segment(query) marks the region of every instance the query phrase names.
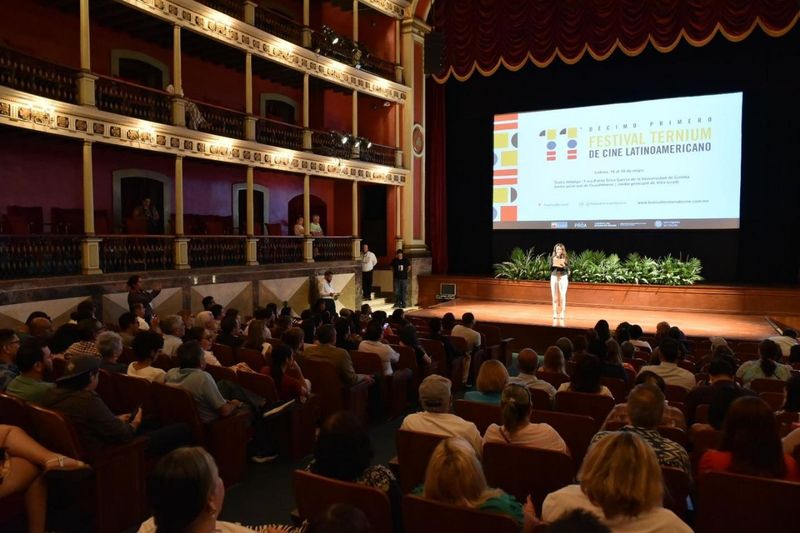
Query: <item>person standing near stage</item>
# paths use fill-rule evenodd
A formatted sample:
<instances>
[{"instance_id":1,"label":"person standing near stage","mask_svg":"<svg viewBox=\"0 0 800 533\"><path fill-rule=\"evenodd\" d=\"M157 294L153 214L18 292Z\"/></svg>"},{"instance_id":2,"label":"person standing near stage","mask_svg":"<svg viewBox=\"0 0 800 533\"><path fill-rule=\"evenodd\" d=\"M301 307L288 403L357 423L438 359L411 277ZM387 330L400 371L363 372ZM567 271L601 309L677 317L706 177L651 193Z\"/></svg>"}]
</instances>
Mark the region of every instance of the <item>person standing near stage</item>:
<instances>
[{"instance_id":1,"label":"person standing near stage","mask_svg":"<svg viewBox=\"0 0 800 533\"><path fill-rule=\"evenodd\" d=\"M394 288L395 296L394 308L403 308L407 307L407 300L409 277L409 273L411 268L411 264L409 260L405 258L402 249L397 249L396 255L391 264L393 271Z\"/></svg>"},{"instance_id":2,"label":"person standing near stage","mask_svg":"<svg viewBox=\"0 0 800 533\"><path fill-rule=\"evenodd\" d=\"M324 273L323 279L319 282L319 296L325 305L325 309L331 318L336 317L336 312L335 299L338 298L339 294L333 287L332 282L333 272L329 270Z\"/></svg>"},{"instance_id":3,"label":"person standing near stage","mask_svg":"<svg viewBox=\"0 0 800 533\"><path fill-rule=\"evenodd\" d=\"M558 242L554 247L549 260L551 275L550 279L553 311L553 319L565 319L566 295L568 284L568 276L570 271L568 255L565 246Z\"/></svg>"},{"instance_id":4,"label":"person standing near stage","mask_svg":"<svg viewBox=\"0 0 800 533\"><path fill-rule=\"evenodd\" d=\"M370 251L367 244L362 244L362 293L364 302L371 299L373 276L373 271L378 262L374 253Z\"/></svg>"}]
</instances>

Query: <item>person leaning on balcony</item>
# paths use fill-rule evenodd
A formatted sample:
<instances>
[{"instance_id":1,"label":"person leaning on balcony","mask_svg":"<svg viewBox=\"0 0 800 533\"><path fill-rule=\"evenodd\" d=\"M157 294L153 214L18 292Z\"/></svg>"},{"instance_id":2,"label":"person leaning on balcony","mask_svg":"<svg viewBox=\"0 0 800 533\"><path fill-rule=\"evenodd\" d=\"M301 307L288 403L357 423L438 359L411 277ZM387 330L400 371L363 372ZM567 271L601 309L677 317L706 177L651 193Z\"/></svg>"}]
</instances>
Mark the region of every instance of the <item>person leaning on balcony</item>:
<instances>
[{"instance_id":1,"label":"person leaning on balcony","mask_svg":"<svg viewBox=\"0 0 800 533\"><path fill-rule=\"evenodd\" d=\"M320 223L320 216L317 214L312 215L312 220L309 226L310 234L313 236L323 236L324 234L323 230Z\"/></svg>"},{"instance_id":2,"label":"person leaning on balcony","mask_svg":"<svg viewBox=\"0 0 800 533\"><path fill-rule=\"evenodd\" d=\"M301 217L297 217L296 221L293 227L293 232L294 236L304 236L305 234L304 221L304 217L300 216Z\"/></svg>"}]
</instances>

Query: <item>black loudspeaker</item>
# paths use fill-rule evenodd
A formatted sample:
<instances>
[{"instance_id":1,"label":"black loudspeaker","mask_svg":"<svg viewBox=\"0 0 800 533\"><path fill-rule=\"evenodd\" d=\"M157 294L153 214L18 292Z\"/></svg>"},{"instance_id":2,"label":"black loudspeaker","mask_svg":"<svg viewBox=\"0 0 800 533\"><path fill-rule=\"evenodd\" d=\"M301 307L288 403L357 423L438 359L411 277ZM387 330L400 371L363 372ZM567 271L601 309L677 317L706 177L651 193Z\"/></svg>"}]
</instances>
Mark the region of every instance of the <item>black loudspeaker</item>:
<instances>
[{"instance_id":1,"label":"black loudspeaker","mask_svg":"<svg viewBox=\"0 0 800 533\"><path fill-rule=\"evenodd\" d=\"M431 32L425 36L424 47L424 74L435 74L440 72L444 66L445 39L443 33L439 32Z\"/></svg>"}]
</instances>

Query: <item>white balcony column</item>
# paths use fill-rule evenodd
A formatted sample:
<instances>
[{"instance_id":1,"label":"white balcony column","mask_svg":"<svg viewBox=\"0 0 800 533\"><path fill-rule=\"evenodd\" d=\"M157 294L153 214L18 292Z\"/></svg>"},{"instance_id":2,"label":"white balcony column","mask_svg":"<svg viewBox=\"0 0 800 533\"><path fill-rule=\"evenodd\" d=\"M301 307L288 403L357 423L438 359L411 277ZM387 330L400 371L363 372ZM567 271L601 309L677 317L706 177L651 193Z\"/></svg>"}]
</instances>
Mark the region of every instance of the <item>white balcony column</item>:
<instances>
[{"instance_id":1,"label":"white balcony column","mask_svg":"<svg viewBox=\"0 0 800 533\"><path fill-rule=\"evenodd\" d=\"M183 183L183 156L176 156L175 163L175 226L174 257L175 269L186 269L190 268L188 257L188 245L189 239L185 238L184 233L184 206Z\"/></svg>"},{"instance_id":2,"label":"white balcony column","mask_svg":"<svg viewBox=\"0 0 800 533\"><path fill-rule=\"evenodd\" d=\"M352 158L360 158L360 153L361 147L356 147L356 140L359 134L358 129L358 93L355 89L352 93L352 137L354 142L352 146Z\"/></svg>"},{"instance_id":3,"label":"white balcony column","mask_svg":"<svg viewBox=\"0 0 800 533\"><path fill-rule=\"evenodd\" d=\"M302 147L304 151L312 151L312 132L309 128L310 120L310 77L308 73L305 73L303 79L303 90L302 113L303 139Z\"/></svg>"},{"instance_id":4,"label":"white balcony column","mask_svg":"<svg viewBox=\"0 0 800 533\"><path fill-rule=\"evenodd\" d=\"M246 176L246 230L247 238L246 257L247 265L253 266L258 265L257 252L257 240L254 235L254 167L248 165Z\"/></svg>"},{"instance_id":5,"label":"white balcony column","mask_svg":"<svg viewBox=\"0 0 800 533\"><path fill-rule=\"evenodd\" d=\"M99 246L102 239L95 237L94 215L92 143L84 140L82 154L82 176L83 194L84 228L85 237L82 241L82 270L83 274L101 274L100 263L99 257L100 253Z\"/></svg>"},{"instance_id":6,"label":"white balcony column","mask_svg":"<svg viewBox=\"0 0 800 533\"><path fill-rule=\"evenodd\" d=\"M359 229L359 202L358 188L359 184L355 179L352 183L352 214L351 212L352 220L352 236L357 238L360 234Z\"/></svg>"},{"instance_id":7,"label":"white balcony column","mask_svg":"<svg viewBox=\"0 0 800 533\"><path fill-rule=\"evenodd\" d=\"M310 27L310 0L303 0L303 20L302 41L302 46L306 48L310 48L312 43L312 31Z\"/></svg>"},{"instance_id":8,"label":"white balcony column","mask_svg":"<svg viewBox=\"0 0 800 533\"><path fill-rule=\"evenodd\" d=\"M353 34L352 38L354 42L358 42L359 38L359 0L353 0Z\"/></svg>"},{"instance_id":9,"label":"white balcony column","mask_svg":"<svg viewBox=\"0 0 800 533\"><path fill-rule=\"evenodd\" d=\"M395 24L395 82L403 84L403 69L401 57L401 19L396 19Z\"/></svg>"},{"instance_id":10,"label":"white balcony column","mask_svg":"<svg viewBox=\"0 0 800 533\"><path fill-rule=\"evenodd\" d=\"M89 0L80 0L79 11L80 53L80 71L77 75L78 103L84 105L95 106L95 82L98 78L91 73L90 30L90 13Z\"/></svg>"},{"instance_id":11,"label":"white balcony column","mask_svg":"<svg viewBox=\"0 0 800 533\"><path fill-rule=\"evenodd\" d=\"M255 26L255 14L258 4L251 0L244 0L244 21L248 24Z\"/></svg>"},{"instance_id":12,"label":"white balcony column","mask_svg":"<svg viewBox=\"0 0 800 533\"><path fill-rule=\"evenodd\" d=\"M253 114L253 80L252 53L248 52L245 55L245 111L246 115L245 124L245 138L252 141L256 140L256 125L257 119Z\"/></svg>"},{"instance_id":13,"label":"white balcony column","mask_svg":"<svg viewBox=\"0 0 800 533\"><path fill-rule=\"evenodd\" d=\"M303 262L314 262L313 253L313 239L310 234L310 175L306 174L304 176L303 194L304 194L303 203L304 233Z\"/></svg>"},{"instance_id":14,"label":"white balcony column","mask_svg":"<svg viewBox=\"0 0 800 533\"><path fill-rule=\"evenodd\" d=\"M174 93L172 97L172 124L178 126L186 126L186 105L182 84L182 62L181 39L181 27L176 24L173 27L173 58L172 73Z\"/></svg>"}]
</instances>

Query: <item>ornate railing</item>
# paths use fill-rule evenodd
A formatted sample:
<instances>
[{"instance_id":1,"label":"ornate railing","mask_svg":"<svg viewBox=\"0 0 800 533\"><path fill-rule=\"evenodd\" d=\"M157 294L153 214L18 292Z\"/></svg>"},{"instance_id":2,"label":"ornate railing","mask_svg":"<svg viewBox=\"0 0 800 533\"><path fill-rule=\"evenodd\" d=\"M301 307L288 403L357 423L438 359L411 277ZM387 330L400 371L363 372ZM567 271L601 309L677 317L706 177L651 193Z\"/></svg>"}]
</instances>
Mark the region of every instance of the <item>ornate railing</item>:
<instances>
[{"instance_id":1,"label":"ornate railing","mask_svg":"<svg viewBox=\"0 0 800 533\"><path fill-rule=\"evenodd\" d=\"M100 259L101 269L104 273L137 271L142 270L161 270L172 269L174 265L174 236L133 236L101 235L100 250Z\"/></svg>"},{"instance_id":2,"label":"ornate railing","mask_svg":"<svg viewBox=\"0 0 800 533\"><path fill-rule=\"evenodd\" d=\"M345 36L337 33L327 26L320 31L313 31L311 35L311 50L356 68L374 73L391 80L395 79L395 64L373 55L363 43L356 42Z\"/></svg>"},{"instance_id":3,"label":"ornate railing","mask_svg":"<svg viewBox=\"0 0 800 533\"><path fill-rule=\"evenodd\" d=\"M51 63L23 54L11 49L0 47L0 84L14 89L61 101L73 103L77 103L77 87L75 78L77 71L63 66Z\"/></svg>"},{"instance_id":4,"label":"ornate railing","mask_svg":"<svg viewBox=\"0 0 800 533\"><path fill-rule=\"evenodd\" d=\"M245 122L246 114L235 110L220 107L187 99L187 125L191 128L201 131L231 138L245 139ZM199 117L193 117L192 105L196 106Z\"/></svg>"},{"instance_id":5,"label":"ornate railing","mask_svg":"<svg viewBox=\"0 0 800 533\"><path fill-rule=\"evenodd\" d=\"M81 260L81 236L73 235L1 235L0 240L0 279L12 279L36 277L80 274L82 265Z\"/></svg>"},{"instance_id":6,"label":"ornate railing","mask_svg":"<svg viewBox=\"0 0 800 533\"><path fill-rule=\"evenodd\" d=\"M393 167L396 165L396 148L388 146L376 144L374 143L369 147L362 143L360 147L359 158L362 161Z\"/></svg>"},{"instance_id":7,"label":"ornate railing","mask_svg":"<svg viewBox=\"0 0 800 533\"><path fill-rule=\"evenodd\" d=\"M244 4L242 0L197 0L198 2L223 13L229 16L240 20L244 20Z\"/></svg>"},{"instance_id":8,"label":"ornate railing","mask_svg":"<svg viewBox=\"0 0 800 533\"><path fill-rule=\"evenodd\" d=\"M349 143L343 144L339 135L335 133L326 131L315 131L312 132L312 151L317 154L335 157L345 159L352 159L352 149Z\"/></svg>"},{"instance_id":9,"label":"ornate railing","mask_svg":"<svg viewBox=\"0 0 800 533\"><path fill-rule=\"evenodd\" d=\"M368 52L362 60L362 66L363 70L370 72L389 79L394 80L395 76L395 64L391 62L378 57Z\"/></svg>"},{"instance_id":10,"label":"ornate railing","mask_svg":"<svg viewBox=\"0 0 800 533\"><path fill-rule=\"evenodd\" d=\"M303 146L303 128L298 126L262 118L259 118L256 126L256 139L259 143L282 147L297 150L302 150Z\"/></svg>"},{"instance_id":11,"label":"ornate railing","mask_svg":"<svg viewBox=\"0 0 800 533\"><path fill-rule=\"evenodd\" d=\"M303 261L303 248L304 238L291 236L265 236L258 238L257 247L257 257L259 264L294 263Z\"/></svg>"},{"instance_id":12,"label":"ornate railing","mask_svg":"<svg viewBox=\"0 0 800 533\"><path fill-rule=\"evenodd\" d=\"M256 7L255 14L255 26L262 30L298 45L302 45L302 39L303 25L280 14L268 9Z\"/></svg>"},{"instance_id":13,"label":"ornate railing","mask_svg":"<svg viewBox=\"0 0 800 533\"><path fill-rule=\"evenodd\" d=\"M154 89L114 78L99 76L96 82L96 104L99 109L114 113L166 124L170 124L172 115L171 106L171 97L167 92Z\"/></svg>"},{"instance_id":14,"label":"ornate railing","mask_svg":"<svg viewBox=\"0 0 800 533\"><path fill-rule=\"evenodd\" d=\"M190 239L188 245L189 264L193 267L230 266L245 265L246 255L246 236L199 236L186 236Z\"/></svg>"},{"instance_id":15,"label":"ornate railing","mask_svg":"<svg viewBox=\"0 0 800 533\"><path fill-rule=\"evenodd\" d=\"M350 260L352 257L352 237L314 237L313 248L313 254L315 261L327 261Z\"/></svg>"}]
</instances>

